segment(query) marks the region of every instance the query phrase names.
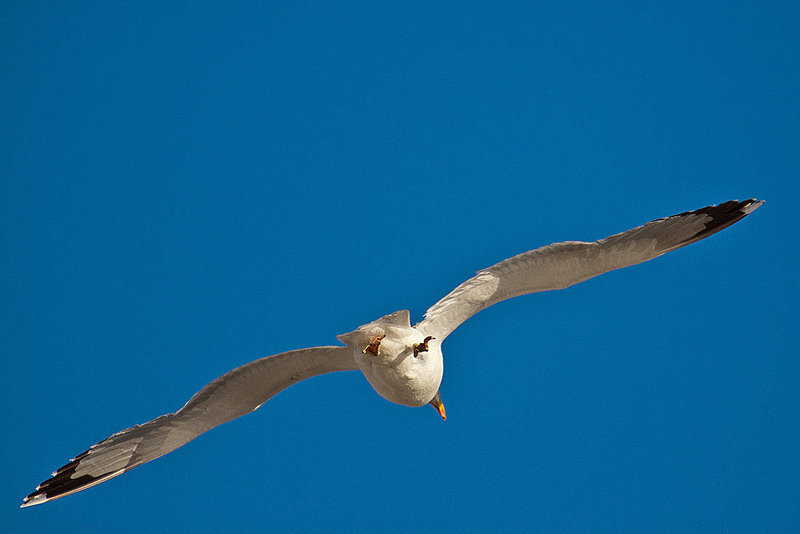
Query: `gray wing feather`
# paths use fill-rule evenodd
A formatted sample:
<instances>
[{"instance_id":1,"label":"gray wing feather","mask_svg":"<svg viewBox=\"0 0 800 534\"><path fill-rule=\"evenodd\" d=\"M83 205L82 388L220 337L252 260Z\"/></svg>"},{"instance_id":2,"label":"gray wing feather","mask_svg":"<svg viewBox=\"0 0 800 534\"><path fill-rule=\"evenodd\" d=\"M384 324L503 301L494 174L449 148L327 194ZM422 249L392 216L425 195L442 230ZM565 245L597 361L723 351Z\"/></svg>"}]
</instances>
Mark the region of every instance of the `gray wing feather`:
<instances>
[{"instance_id":1,"label":"gray wing feather","mask_svg":"<svg viewBox=\"0 0 800 534\"><path fill-rule=\"evenodd\" d=\"M503 300L524 294L565 288L609 271L641 263L709 236L735 223L760 206L764 202L751 199L742 202L732 201L652 221L633 229L592 243L573 241L556 243L515 256L479 272L428 309L423 320L416 327L442 341L460 324L479 311Z\"/></svg>"},{"instance_id":2,"label":"gray wing feather","mask_svg":"<svg viewBox=\"0 0 800 534\"><path fill-rule=\"evenodd\" d=\"M77 492L119 475L135 467L175 450L210 429L253 411L270 398L287 387L306 378L330 372L358 369L350 348L330 346L294 350L254 361L229 372L210 383L198 392L177 412L164 415L144 424L125 429L94 445L59 469L23 501L23 507L42 503Z\"/></svg>"}]
</instances>

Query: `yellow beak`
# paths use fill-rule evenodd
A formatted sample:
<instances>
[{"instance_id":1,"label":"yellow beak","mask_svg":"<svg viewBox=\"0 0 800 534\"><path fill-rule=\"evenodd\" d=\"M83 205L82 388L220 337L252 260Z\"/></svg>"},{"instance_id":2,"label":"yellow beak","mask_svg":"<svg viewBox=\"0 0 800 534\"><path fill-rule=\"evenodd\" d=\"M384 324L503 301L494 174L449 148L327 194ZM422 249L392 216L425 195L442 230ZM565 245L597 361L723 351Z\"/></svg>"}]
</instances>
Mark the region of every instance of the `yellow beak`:
<instances>
[{"instance_id":1,"label":"yellow beak","mask_svg":"<svg viewBox=\"0 0 800 534\"><path fill-rule=\"evenodd\" d=\"M446 413L445 408L440 395L438 390L433 399L428 403L435 408L443 420L446 420Z\"/></svg>"}]
</instances>

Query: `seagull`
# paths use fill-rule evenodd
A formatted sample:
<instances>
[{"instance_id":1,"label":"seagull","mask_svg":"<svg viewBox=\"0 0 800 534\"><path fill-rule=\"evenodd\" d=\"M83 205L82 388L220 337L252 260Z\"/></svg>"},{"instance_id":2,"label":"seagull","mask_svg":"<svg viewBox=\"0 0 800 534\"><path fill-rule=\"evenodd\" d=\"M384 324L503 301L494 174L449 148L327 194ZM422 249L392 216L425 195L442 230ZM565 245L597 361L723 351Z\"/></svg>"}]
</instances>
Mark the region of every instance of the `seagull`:
<instances>
[{"instance_id":1,"label":"seagull","mask_svg":"<svg viewBox=\"0 0 800 534\"><path fill-rule=\"evenodd\" d=\"M531 293L565 288L609 271L641 263L705 238L732 225L762 205L763 201L751 199L740 202L735 200L655 220L627 231L593 242L568 241L555 243L523 253L479 271L428 309L422 321L411 327L409 310L395 311L336 338L345 346L326 346L294 350L262 358L232 370L203 387L180 409L143 424L125 429L92 446L55 472L24 499L21 507L37 505L81 491L117 476L179 448L212 428L254 411L280 391L307 378L331 372L360 370L378 394L391 402L412 407L432 405L444 421L446 414L439 389L443 374L442 343L453 330L477 312L506 299Z\"/></svg>"}]
</instances>

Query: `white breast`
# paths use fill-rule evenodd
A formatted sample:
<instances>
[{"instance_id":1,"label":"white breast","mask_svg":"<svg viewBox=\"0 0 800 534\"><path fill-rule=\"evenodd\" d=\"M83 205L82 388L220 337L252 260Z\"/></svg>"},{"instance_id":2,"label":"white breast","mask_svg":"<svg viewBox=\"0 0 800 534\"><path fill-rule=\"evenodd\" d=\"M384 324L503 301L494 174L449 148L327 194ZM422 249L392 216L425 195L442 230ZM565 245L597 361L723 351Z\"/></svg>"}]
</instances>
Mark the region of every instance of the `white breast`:
<instances>
[{"instance_id":1,"label":"white breast","mask_svg":"<svg viewBox=\"0 0 800 534\"><path fill-rule=\"evenodd\" d=\"M365 354L361 349L355 348L355 359L366 378L379 395L392 402L413 407L426 405L433 398L439 388L443 373L443 359L439 343L435 341L428 342L428 351L414 356L413 343L421 343L424 338L420 333L411 343L401 343L390 339L388 335L382 342L379 355Z\"/></svg>"},{"instance_id":2,"label":"white breast","mask_svg":"<svg viewBox=\"0 0 800 534\"><path fill-rule=\"evenodd\" d=\"M354 350L354 357L363 374L379 395L392 402L413 407L422 406L429 403L439 389L443 373L443 360L439 340L429 340L427 351L414 356L414 345L423 343L426 335L409 325L408 311L400 311L383 317L360 327L355 331L336 337ZM378 336L386 336L381 340L378 355L363 351Z\"/></svg>"}]
</instances>

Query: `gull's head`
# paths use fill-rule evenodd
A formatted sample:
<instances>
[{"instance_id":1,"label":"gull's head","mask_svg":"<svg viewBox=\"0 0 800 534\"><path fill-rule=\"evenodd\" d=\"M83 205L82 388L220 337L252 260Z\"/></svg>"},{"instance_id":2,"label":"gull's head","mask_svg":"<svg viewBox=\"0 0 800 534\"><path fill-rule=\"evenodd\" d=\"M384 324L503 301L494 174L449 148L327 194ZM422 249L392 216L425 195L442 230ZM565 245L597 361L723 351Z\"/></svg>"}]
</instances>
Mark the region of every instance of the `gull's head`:
<instances>
[{"instance_id":1,"label":"gull's head","mask_svg":"<svg viewBox=\"0 0 800 534\"><path fill-rule=\"evenodd\" d=\"M408 310L402 310L385 316L366 324L351 332L337 336L339 340L353 349L354 358L359 367L375 390L383 397L392 402L409 406L423 406L427 404L433 404L442 416L444 408L439 409L432 399L437 395L443 372L443 360L439 341L411 326Z\"/></svg>"}]
</instances>

